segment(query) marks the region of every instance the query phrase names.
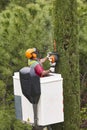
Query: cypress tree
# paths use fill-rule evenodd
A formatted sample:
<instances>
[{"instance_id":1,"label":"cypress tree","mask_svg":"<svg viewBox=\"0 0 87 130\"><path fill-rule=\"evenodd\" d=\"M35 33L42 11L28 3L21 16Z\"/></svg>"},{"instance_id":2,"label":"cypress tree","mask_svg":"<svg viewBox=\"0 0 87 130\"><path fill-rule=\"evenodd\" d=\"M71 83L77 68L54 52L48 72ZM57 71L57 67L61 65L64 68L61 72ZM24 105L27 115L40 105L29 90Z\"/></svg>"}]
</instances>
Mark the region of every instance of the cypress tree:
<instances>
[{"instance_id":1,"label":"cypress tree","mask_svg":"<svg viewBox=\"0 0 87 130\"><path fill-rule=\"evenodd\" d=\"M54 4L54 10L53 14L54 18L54 39L56 40L57 46L57 50L59 54L59 61L58 65L56 69L57 73L61 73L63 78L64 97L64 123L60 123L53 126L53 130L79 130L80 120L80 92L79 73L79 61L78 42L78 28L77 9L77 4L76 0L55 0L53 4Z\"/></svg>"}]
</instances>

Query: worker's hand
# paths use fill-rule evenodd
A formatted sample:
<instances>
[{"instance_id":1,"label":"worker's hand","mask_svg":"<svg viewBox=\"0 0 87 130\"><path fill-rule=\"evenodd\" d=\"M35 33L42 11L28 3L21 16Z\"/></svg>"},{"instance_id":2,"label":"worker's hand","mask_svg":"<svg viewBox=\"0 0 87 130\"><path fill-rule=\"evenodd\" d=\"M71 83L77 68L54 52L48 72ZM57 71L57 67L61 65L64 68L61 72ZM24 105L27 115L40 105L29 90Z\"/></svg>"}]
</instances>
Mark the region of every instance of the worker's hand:
<instances>
[{"instance_id":1,"label":"worker's hand","mask_svg":"<svg viewBox=\"0 0 87 130\"><path fill-rule=\"evenodd\" d=\"M50 54L52 52L48 52L47 55L48 60L50 56Z\"/></svg>"},{"instance_id":2,"label":"worker's hand","mask_svg":"<svg viewBox=\"0 0 87 130\"><path fill-rule=\"evenodd\" d=\"M50 67L49 71L50 69L50 72L54 73L55 72L55 68L54 67Z\"/></svg>"}]
</instances>

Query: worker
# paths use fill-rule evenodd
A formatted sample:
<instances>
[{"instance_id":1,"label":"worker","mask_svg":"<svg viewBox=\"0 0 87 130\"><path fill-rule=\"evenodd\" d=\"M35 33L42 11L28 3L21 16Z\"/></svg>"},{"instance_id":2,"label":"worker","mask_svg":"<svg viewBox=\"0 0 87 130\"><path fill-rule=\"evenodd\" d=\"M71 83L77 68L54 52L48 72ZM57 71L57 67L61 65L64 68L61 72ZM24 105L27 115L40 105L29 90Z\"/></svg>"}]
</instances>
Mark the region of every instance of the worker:
<instances>
[{"instance_id":1,"label":"worker","mask_svg":"<svg viewBox=\"0 0 87 130\"><path fill-rule=\"evenodd\" d=\"M27 49L25 53L25 55L28 59L28 66L34 68L35 73L39 76L42 77L49 75L50 72L53 72L53 69L51 68L47 70L44 70L43 66L41 65L49 58L49 54L46 54L48 55L44 58L40 59L37 57L37 49L35 48L29 48L31 49Z\"/></svg>"}]
</instances>

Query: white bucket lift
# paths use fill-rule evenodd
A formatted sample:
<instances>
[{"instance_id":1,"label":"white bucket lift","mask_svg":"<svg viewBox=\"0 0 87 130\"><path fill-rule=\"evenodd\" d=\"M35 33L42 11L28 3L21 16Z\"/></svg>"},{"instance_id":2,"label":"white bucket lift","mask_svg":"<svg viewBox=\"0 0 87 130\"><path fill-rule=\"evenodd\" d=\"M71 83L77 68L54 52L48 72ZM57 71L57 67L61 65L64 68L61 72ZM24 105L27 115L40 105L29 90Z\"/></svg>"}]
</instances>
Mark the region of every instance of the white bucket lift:
<instances>
[{"instance_id":1,"label":"white bucket lift","mask_svg":"<svg viewBox=\"0 0 87 130\"><path fill-rule=\"evenodd\" d=\"M44 77L40 78L40 81L41 93L37 108L37 118L38 118L37 122L38 126L46 126L48 125L57 123L65 121L64 120L64 115L63 94L63 80L61 76L61 74L51 73L50 72L50 76L46 77ZM31 103L29 101L23 94L21 88L20 80L19 76L19 72L15 72L13 78L14 89L15 103L16 115L17 119L19 119L25 122L30 122L28 123L33 124L34 122L34 116L33 107Z\"/></svg>"}]
</instances>

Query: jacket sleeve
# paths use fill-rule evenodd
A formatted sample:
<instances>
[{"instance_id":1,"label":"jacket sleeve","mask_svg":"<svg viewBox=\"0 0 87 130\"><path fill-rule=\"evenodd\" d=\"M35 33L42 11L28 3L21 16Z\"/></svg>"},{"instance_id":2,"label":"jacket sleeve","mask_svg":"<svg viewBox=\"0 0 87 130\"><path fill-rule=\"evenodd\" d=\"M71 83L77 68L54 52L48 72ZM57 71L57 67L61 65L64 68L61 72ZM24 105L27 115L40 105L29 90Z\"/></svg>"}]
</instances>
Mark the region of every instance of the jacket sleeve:
<instances>
[{"instance_id":1,"label":"jacket sleeve","mask_svg":"<svg viewBox=\"0 0 87 130\"><path fill-rule=\"evenodd\" d=\"M44 71L43 67L39 64L37 64L34 69L35 69L35 73L39 76L41 77L42 72Z\"/></svg>"}]
</instances>

